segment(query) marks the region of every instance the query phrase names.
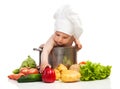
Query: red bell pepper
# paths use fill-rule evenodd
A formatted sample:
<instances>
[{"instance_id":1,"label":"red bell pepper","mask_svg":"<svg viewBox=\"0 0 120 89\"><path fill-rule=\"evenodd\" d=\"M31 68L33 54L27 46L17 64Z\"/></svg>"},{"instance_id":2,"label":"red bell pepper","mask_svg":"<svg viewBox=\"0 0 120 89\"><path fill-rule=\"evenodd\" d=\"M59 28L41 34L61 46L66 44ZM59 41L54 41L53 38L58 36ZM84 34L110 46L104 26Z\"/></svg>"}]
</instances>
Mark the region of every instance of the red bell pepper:
<instances>
[{"instance_id":1,"label":"red bell pepper","mask_svg":"<svg viewBox=\"0 0 120 89\"><path fill-rule=\"evenodd\" d=\"M47 83L51 83L55 81L56 80L55 71L53 69L48 66L44 69L44 70L42 74L42 81Z\"/></svg>"}]
</instances>

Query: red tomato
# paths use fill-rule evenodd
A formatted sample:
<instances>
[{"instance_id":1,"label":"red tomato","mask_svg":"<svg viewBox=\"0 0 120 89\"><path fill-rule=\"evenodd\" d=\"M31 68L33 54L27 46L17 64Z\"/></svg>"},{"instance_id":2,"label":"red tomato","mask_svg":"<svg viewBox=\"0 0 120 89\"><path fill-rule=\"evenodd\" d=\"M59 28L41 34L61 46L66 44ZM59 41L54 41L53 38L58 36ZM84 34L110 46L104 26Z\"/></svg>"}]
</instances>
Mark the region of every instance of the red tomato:
<instances>
[{"instance_id":1,"label":"red tomato","mask_svg":"<svg viewBox=\"0 0 120 89\"><path fill-rule=\"evenodd\" d=\"M22 73L26 75L31 74L38 74L39 72L37 68L29 68L25 67L20 69L20 73Z\"/></svg>"},{"instance_id":2,"label":"red tomato","mask_svg":"<svg viewBox=\"0 0 120 89\"><path fill-rule=\"evenodd\" d=\"M22 73L26 75L28 74L29 68L28 67L24 67L20 69L20 73Z\"/></svg>"},{"instance_id":3,"label":"red tomato","mask_svg":"<svg viewBox=\"0 0 120 89\"><path fill-rule=\"evenodd\" d=\"M87 64L85 63L87 62L83 61L78 64Z\"/></svg>"},{"instance_id":4,"label":"red tomato","mask_svg":"<svg viewBox=\"0 0 120 89\"><path fill-rule=\"evenodd\" d=\"M38 74L39 72L37 68L31 68L28 70L28 74Z\"/></svg>"},{"instance_id":5,"label":"red tomato","mask_svg":"<svg viewBox=\"0 0 120 89\"><path fill-rule=\"evenodd\" d=\"M48 66L44 69L44 70L42 74L42 81L47 83L51 83L55 81L56 80L55 71Z\"/></svg>"}]
</instances>

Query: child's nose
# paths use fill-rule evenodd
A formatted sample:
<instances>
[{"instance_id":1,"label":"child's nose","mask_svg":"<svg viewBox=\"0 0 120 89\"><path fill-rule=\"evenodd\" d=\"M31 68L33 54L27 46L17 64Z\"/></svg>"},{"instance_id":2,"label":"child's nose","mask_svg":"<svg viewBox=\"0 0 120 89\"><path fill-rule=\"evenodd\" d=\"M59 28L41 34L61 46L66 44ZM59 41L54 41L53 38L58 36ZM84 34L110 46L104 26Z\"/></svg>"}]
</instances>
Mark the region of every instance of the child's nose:
<instances>
[{"instance_id":1,"label":"child's nose","mask_svg":"<svg viewBox=\"0 0 120 89\"><path fill-rule=\"evenodd\" d=\"M62 42L62 38L60 36L58 39L58 42Z\"/></svg>"}]
</instances>

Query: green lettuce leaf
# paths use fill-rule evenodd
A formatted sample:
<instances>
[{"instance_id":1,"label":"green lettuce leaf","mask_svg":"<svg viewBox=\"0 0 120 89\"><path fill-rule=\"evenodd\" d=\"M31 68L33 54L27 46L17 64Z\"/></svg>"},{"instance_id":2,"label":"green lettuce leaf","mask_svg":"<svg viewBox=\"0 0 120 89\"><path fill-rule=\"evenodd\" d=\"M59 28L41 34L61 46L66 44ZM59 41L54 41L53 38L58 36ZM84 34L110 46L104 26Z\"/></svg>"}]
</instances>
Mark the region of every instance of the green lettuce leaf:
<instances>
[{"instance_id":1,"label":"green lettuce leaf","mask_svg":"<svg viewBox=\"0 0 120 89\"><path fill-rule=\"evenodd\" d=\"M102 65L99 63L94 63L90 61L86 61L86 64L82 65L80 65L80 70L81 76L80 80L85 81L95 80L99 80L104 79L110 76L112 66L108 65L106 66Z\"/></svg>"}]
</instances>

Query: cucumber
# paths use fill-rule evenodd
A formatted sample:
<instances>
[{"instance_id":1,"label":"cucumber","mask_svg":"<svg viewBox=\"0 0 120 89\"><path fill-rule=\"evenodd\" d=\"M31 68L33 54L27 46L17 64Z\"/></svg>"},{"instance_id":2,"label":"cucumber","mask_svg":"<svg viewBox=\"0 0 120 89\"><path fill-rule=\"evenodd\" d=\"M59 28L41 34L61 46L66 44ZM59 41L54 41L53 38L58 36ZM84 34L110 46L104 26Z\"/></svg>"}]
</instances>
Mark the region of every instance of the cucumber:
<instances>
[{"instance_id":1,"label":"cucumber","mask_svg":"<svg viewBox=\"0 0 120 89\"><path fill-rule=\"evenodd\" d=\"M42 75L40 74L28 74L30 75L22 76L17 80L19 83L32 82L42 81Z\"/></svg>"}]
</instances>

